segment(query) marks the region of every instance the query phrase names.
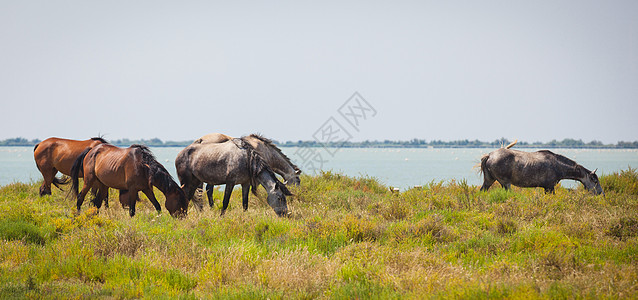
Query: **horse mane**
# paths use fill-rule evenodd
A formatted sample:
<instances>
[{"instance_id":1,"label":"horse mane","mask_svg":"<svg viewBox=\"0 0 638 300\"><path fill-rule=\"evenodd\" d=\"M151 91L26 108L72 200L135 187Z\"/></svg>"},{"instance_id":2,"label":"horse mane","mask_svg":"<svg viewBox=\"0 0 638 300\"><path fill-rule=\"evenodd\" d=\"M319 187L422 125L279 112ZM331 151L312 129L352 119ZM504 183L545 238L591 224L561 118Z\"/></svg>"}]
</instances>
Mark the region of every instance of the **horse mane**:
<instances>
[{"instance_id":1,"label":"horse mane","mask_svg":"<svg viewBox=\"0 0 638 300\"><path fill-rule=\"evenodd\" d=\"M108 144L108 143L104 138L100 137L93 137L90 139L96 141L100 141L100 142Z\"/></svg>"},{"instance_id":2,"label":"horse mane","mask_svg":"<svg viewBox=\"0 0 638 300\"><path fill-rule=\"evenodd\" d=\"M137 144L133 144L128 148L134 148L139 149L142 156L142 160L149 168L149 175L151 176L153 184L157 186L162 192L168 192L172 191L176 188L179 188L170 174L163 165L159 163L154 155L151 151L148 146Z\"/></svg>"},{"instance_id":3,"label":"horse mane","mask_svg":"<svg viewBox=\"0 0 638 300\"><path fill-rule=\"evenodd\" d=\"M256 180L258 176L261 172L266 172L276 181L276 185L280 188L286 193L287 189L277 178L275 174L270 167L259 154L249 142L244 139L247 137L243 137L234 139L235 144L247 151L249 172L250 174L250 183L253 194L257 196L257 184Z\"/></svg>"},{"instance_id":4,"label":"horse mane","mask_svg":"<svg viewBox=\"0 0 638 300\"><path fill-rule=\"evenodd\" d=\"M581 165L576 162L575 161L560 154L557 154L551 151L547 150L540 150L537 152L543 153L549 155L551 155L556 158L556 159L559 163L564 165L570 167L579 172L584 171L589 172L588 170Z\"/></svg>"},{"instance_id":5,"label":"horse mane","mask_svg":"<svg viewBox=\"0 0 638 300\"><path fill-rule=\"evenodd\" d=\"M292 166L295 171L301 171L277 146L272 142L272 140L262 136L263 135L253 133L248 136L254 138L255 138L263 142L268 146L272 148L278 152L278 154L282 156L286 161L288 163Z\"/></svg>"}]
</instances>

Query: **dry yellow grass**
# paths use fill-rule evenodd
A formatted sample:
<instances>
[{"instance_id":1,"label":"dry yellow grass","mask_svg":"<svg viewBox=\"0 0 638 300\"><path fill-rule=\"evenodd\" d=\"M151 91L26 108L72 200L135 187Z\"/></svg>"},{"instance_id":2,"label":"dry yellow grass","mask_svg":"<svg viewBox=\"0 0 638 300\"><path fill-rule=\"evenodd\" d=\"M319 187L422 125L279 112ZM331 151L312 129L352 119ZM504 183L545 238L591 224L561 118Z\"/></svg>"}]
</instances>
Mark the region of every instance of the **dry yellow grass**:
<instances>
[{"instance_id":1,"label":"dry yellow grass","mask_svg":"<svg viewBox=\"0 0 638 300\"><path fill-rule=\"evenodd\" d=\"M547 195L540 189L516 189L510 192L494 187L487 193L461 182L437 183L399 193L392 193L371 178L354 178L328 173L315 177L304 176L301 187L293 189L296 196L288 202L294 214L289 218L278 218L261 198L251 197L249 211L242 211L239 196L231 198L231 208L224 217L219 217L219 207L198 212L192 208L185 219L174 219L165 212L158 216L146 199L138 206L139 213L131 219L111 195L112 208L98 211L87 204L79 215L73 213L74 201L56 190L52 197L37 197L37 184L13 184L0 189L0 298L174 298L415 298L635 298L638 292L638 196L631 188L636 182L635 170L602 177L603 186L610 186L605 197L592 195L582 190L558 189L555 195Z\"/></svg>"}]
</instances>

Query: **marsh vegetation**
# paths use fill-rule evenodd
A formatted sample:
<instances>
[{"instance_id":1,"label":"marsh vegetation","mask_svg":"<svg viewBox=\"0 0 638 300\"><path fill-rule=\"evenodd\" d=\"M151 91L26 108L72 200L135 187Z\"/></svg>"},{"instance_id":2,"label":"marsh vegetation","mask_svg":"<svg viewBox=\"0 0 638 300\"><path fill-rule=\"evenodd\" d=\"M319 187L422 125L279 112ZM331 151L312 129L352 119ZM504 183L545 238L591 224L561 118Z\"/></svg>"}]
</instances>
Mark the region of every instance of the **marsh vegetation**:
<instances>
[{"instance_id":1,"label":"marsh vegetation","mask_svg":"<svg viewBox=\"0 0 638 300\"><path fill-rule=\"evenodd\" d=\"M582 188L573 190L557 187L555 194L547 194L541 189L502 189L497 185L485 193L463 181L437 182L395 194L373 178L354 178L328 172L313 177L302 175L300 187L290 187L295 196L289 199L290 218L278 218L266 202L264 189L260 188L261 197L251 196L248 212L241 209L241 193L233 194L228 212L219 217L221 201L217 200L215 208L199 212L190 207L188 216L182 219L173 218L165 210L159 215L143 195L134 219L117 204L98 212L87 200L80 214L75 215L75 199L56 189L51 196L38 197L40 183L14 183L0 188L0 298L135 298L139 297L220 298L504 298L600 298L632 298L638 294L638 171L630 169L619 173L599 177L606 196L595 196ZM111 203L117 203L117 193L110 191ZM156 190L156 196L163 207L163 194ZM223 192L215 191L216 199L221 199Z\"/></svg>"}]
</instances>

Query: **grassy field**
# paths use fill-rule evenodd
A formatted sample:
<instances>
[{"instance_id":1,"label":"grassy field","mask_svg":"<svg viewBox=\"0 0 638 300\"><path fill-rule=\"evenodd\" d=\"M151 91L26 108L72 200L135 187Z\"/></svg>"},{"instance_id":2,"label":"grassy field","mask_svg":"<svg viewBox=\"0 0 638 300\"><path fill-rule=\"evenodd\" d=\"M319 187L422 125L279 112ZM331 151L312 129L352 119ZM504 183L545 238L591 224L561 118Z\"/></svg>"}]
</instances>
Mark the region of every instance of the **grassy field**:
<instances>
[{"instance_id":1,"label":"grassy field","mask_svg":"<svg viewBox=\"0 0 638 300\"><path fill-rule=\"evenodd\" d=\"M251 195L249 211L242 211L239 189L234 192L229 211L223 218L219 216L221 192L216 192L216 208L198 212L191 207L185 219L173 219L165 210L159 216L144 197L134 218L130 218L111 190L111 208L98 211L87 200L80 215L74 215L74 201L63 192L54 189L53 196L38 197L38 184L12 184L0 188L0 298L228 298L241 299L266 298L638 298L638 171L630 169L621 173L600 177L607 196L594 196L581 189L573 190L558 188L555 195L545 195L542 189L514 189L508 192L496 185L486 193L463 182L434 183L399 193L391 193L387 187L370 178L352 178L328 172L316 177L303 176L301 187L292 189L296 196L288 201L291 218L278 218L264 200ZM163 195L157 194L163 206Z\"/></svg>"}]
</instances>

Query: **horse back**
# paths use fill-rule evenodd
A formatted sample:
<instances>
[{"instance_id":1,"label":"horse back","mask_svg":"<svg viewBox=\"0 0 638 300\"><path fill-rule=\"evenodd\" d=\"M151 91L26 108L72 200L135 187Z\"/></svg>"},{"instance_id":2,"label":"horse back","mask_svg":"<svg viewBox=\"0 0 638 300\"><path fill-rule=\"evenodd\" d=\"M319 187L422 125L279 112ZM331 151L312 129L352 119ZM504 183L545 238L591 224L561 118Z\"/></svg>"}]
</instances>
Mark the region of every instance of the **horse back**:
<instances>
[{"instance_id":1,"label":"horse back","mask_svg":"<svg viewBox=\"0 0 638 300\"><path fill-rule=\"evenodd\" d=\"M52 137L44 140L38 144L34 151L34 158L39 168L45 166L54 168L66 175L70 175L72 165L79 155L88 147L92 147L103 142L100 140L95 140L91 139L82 141Z\"/></svg>"},{"instance_id":2,"label":"horse back","mask_svg":"<svg viewBox=\"0 0 638 300\"><path fill-rule=\"evenodd\" d=\"M232 140L222 143L215 143L198 145L189 151L189 166L193 174L202 181L213 184L223 184L229 182L240 183L244 183L250 180L247 161L246 152L239 148Z\"/></svg>"},{"instance_id":3,"label":"horse back","mask_svg":"<svg viewBox=\"0 0 638 300\"><path fill-rule=\"evenodd\" d=\"M497 179L512 183L517 186L528 187L545 186L555 181L557 177L557 173L554 167L553 153L548 151L526 152L515 150L502 148L491 152L487 162L489 170Z\"/></svg>"},{"instance_id":4,"label":"horse back","mask_svg":"<svg viewBox=\"0 0 638 300\"><path fill-rule=\"evenodd\" d=\"M229 141L233 139L233 137L220 133L211 133L203 136L196 140L194 143L200 144L213 143L223 143Z\"/></svg>"},{"instance_id":5,"label":"horse back","mask_svg":"<svg viewBox=\"0 0 638 300\"><path fill-rule=\"evenodd\" d=\"M93 148L86 157L84 162L86 171L93 171L98 180L107 186L118 189L129 189L132 183L140 188L148 186L148 177L140 154L133 148L122 148L107 144L102 144Z\"/></svg>"}]
</instances>

